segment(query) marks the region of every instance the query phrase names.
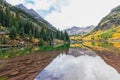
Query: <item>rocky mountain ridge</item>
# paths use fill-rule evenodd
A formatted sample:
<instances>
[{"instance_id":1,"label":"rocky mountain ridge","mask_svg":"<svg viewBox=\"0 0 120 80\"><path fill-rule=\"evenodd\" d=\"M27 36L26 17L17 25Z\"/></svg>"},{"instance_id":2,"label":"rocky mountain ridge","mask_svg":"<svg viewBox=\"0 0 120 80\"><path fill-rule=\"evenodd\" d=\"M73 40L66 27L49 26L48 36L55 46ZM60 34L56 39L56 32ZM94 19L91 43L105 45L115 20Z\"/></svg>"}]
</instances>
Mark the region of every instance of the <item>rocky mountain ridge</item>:
<instances>
[{"instance_id":1,"label":"rocky mountain ridge","mask_svg":"<svg viewBox=\"0 0 120 80\"><path fill-rule=\"evenodd\" d=\"M94 29L94 26L92 25L90 26L84 27L80 27L74 26L70 28L66 29L65 29L68 33L70 35L82 35L89 32Z\"/></svg>"},{"instance_id":2,"label":"rocky mountain ridge","mask_svg":"<svg viewBox=\"0 0 120 80\"><path fill-rule=\"evenodd\" d=\"M39 15L35 10L31 9L29 9L22 4L18 4L17 6L16 4L16 7L21 9L27 13L28 14L35 18L37 20L42 22L46 24L47 27L51 29L55 29L55 27L46 20Z\"/></svg>"}]
</instances>

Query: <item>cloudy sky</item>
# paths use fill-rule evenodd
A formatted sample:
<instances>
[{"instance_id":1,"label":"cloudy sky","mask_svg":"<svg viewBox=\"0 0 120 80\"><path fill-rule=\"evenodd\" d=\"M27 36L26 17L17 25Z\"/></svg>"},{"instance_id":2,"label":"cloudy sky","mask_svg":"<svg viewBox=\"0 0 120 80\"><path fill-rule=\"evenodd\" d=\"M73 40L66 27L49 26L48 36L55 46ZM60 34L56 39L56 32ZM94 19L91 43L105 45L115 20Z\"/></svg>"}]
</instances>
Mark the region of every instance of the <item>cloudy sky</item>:
<instances>
[{"instance_id":1,"label":"cloudy sky","mask_svg":"<svg viewBox=\"0 0 120 80\"><path fill-rule=\"evenodd\" d=\"M61 29L70 28L68 27L76 26L83 27L91 25L97 25L103 17L105 17L111 10L112 9L117 6L120 5L120 0L6 0L13 5L16 5L21 3L25 5L28 8L32 8L37 12L44 18L52 24L58 28Z\"/></svg>"}]
</instances>

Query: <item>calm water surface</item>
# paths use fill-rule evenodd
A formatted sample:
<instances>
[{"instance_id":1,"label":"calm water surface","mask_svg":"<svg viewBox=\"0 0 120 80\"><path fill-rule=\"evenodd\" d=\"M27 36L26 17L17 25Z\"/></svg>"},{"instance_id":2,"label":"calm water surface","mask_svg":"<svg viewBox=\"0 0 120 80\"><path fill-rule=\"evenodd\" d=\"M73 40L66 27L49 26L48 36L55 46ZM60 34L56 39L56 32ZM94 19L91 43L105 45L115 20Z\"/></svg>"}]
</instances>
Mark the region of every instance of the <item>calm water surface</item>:
<instances>
[{"instance_id":1,"label":"calm water surface","mask_svg":"<svg viewBox=\"0 0 120 80\"><path fill-rule=\"evenodd\" d=\"M101 48L102 49L107 51L107 49L110 50L111 46L106 44L105 45L101 45L97 46L97 47L99 51L96 51L96 50L85 47L79 45L79 47L78 48L78 44L74 44L73 46L72 44L72 47L76 45L77 45L77 48L71 48L66 52L64 52L59 55L45 68L43 69L35 79L36 80L120 80L120 75L116 69L110 65L106 63L108 63L111 61L102 58L102 56L98 55L102 53L98 53L101 51L102 52ZM95 48L94 46L98 45L99 44L95 44L91 43L92 46L89 47ZM117 50L117 46L115 49L115 46L111 45L113 46L115 50ZM108 53L106 52L107 55L113 51L110 52L108 50ZM114 56L112 56L113 58L114 60ZM111 49L113 50L113 48ZM119 50L119 47L118 48ZM105 51L104 52L105 54Z\"/></svg>"},{"instance_id":2,"label":"calm water surface","mask_svg":"<svg viewBox=\"0 0 120 80\"><path fill-rule=\"evenodd\" d=\"M45 47L40 47L24 48L16 49L18 48L8 49L4 49L0 50L0 80L120 80L120 42L110 42L112 43L104 42L95 43L91 42L85 42L83 43L75 43L70 45L70 47L69 49L69 45L63 45L55 48L51 46Z\"/></svg>"}]
</instances>

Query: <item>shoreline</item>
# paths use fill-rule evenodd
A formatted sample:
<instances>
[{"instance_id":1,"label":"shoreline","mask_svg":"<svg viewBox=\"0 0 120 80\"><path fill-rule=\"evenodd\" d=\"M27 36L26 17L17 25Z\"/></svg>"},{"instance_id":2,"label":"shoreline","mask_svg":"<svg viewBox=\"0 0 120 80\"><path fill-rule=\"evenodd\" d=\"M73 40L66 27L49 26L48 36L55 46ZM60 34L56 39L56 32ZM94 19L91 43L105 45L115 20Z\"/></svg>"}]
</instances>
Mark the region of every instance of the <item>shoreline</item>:
<instances>
[{"instance_id":1,"label":"shoreline","mask_svg":"<svg viewBox=\"0 0 120 80\"><path fill-rule=\"evenodd\" d=\"M26 55L28 54L20 56L13 58L4 59L0 59L0 80L4 79L7 80L34 80L34 79L43 69L44 68L58 55L63 51L54 51L50 52L35 52L37 53Z\"/></svg>"}]
</instances>

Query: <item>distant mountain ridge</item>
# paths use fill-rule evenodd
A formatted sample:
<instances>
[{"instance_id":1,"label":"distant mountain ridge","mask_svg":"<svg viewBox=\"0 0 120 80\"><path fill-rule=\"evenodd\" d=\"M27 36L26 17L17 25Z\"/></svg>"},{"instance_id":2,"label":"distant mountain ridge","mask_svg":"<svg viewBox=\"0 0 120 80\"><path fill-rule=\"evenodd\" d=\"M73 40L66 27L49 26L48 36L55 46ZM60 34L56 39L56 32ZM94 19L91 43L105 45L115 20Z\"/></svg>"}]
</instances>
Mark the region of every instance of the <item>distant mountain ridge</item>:
<instances>
[{"instance_id":1,"label":"distant mountain ridge","mask_svg":"<svg viewBox=\"0 0 120 80\"><path fill-rule=\"evenodd\" d=\"M92 25L90 26L84 27L80 27L74 26L70 28L66 29L66 31L67 31L69 35L81 35L89 32L94 29L94 26Z\"/></svg>"},{"instance_id":2,"label":"distant mountain ridge","mask_svg":"<svg viewBox=\"0 0 120 80\"><path fill-rule=\"evenodd\" d=\"M23 10L27 13L34 17L35 19L39 19L39 20L43 19L39 14L32 9L26 9L28 8L23 5L23 4L19 4L15 6Z\"/></svg>"},{"instance_id":3,"label":"distant mountain ridge","mask_svg":"<svg viewBox=\"0 0 120 80\"><path fill-rule=\"evenodd\" d=\"M53 29L57 29L55 27L43 18L34 10L32 9L26 9L28 8L23 5L24 4L19 4L17 5L16 6L16 7L21 9L25 11L27 13L33 17L37 20L42 22L45 23L48 28Z\"/></svg>"}]
</instances>

